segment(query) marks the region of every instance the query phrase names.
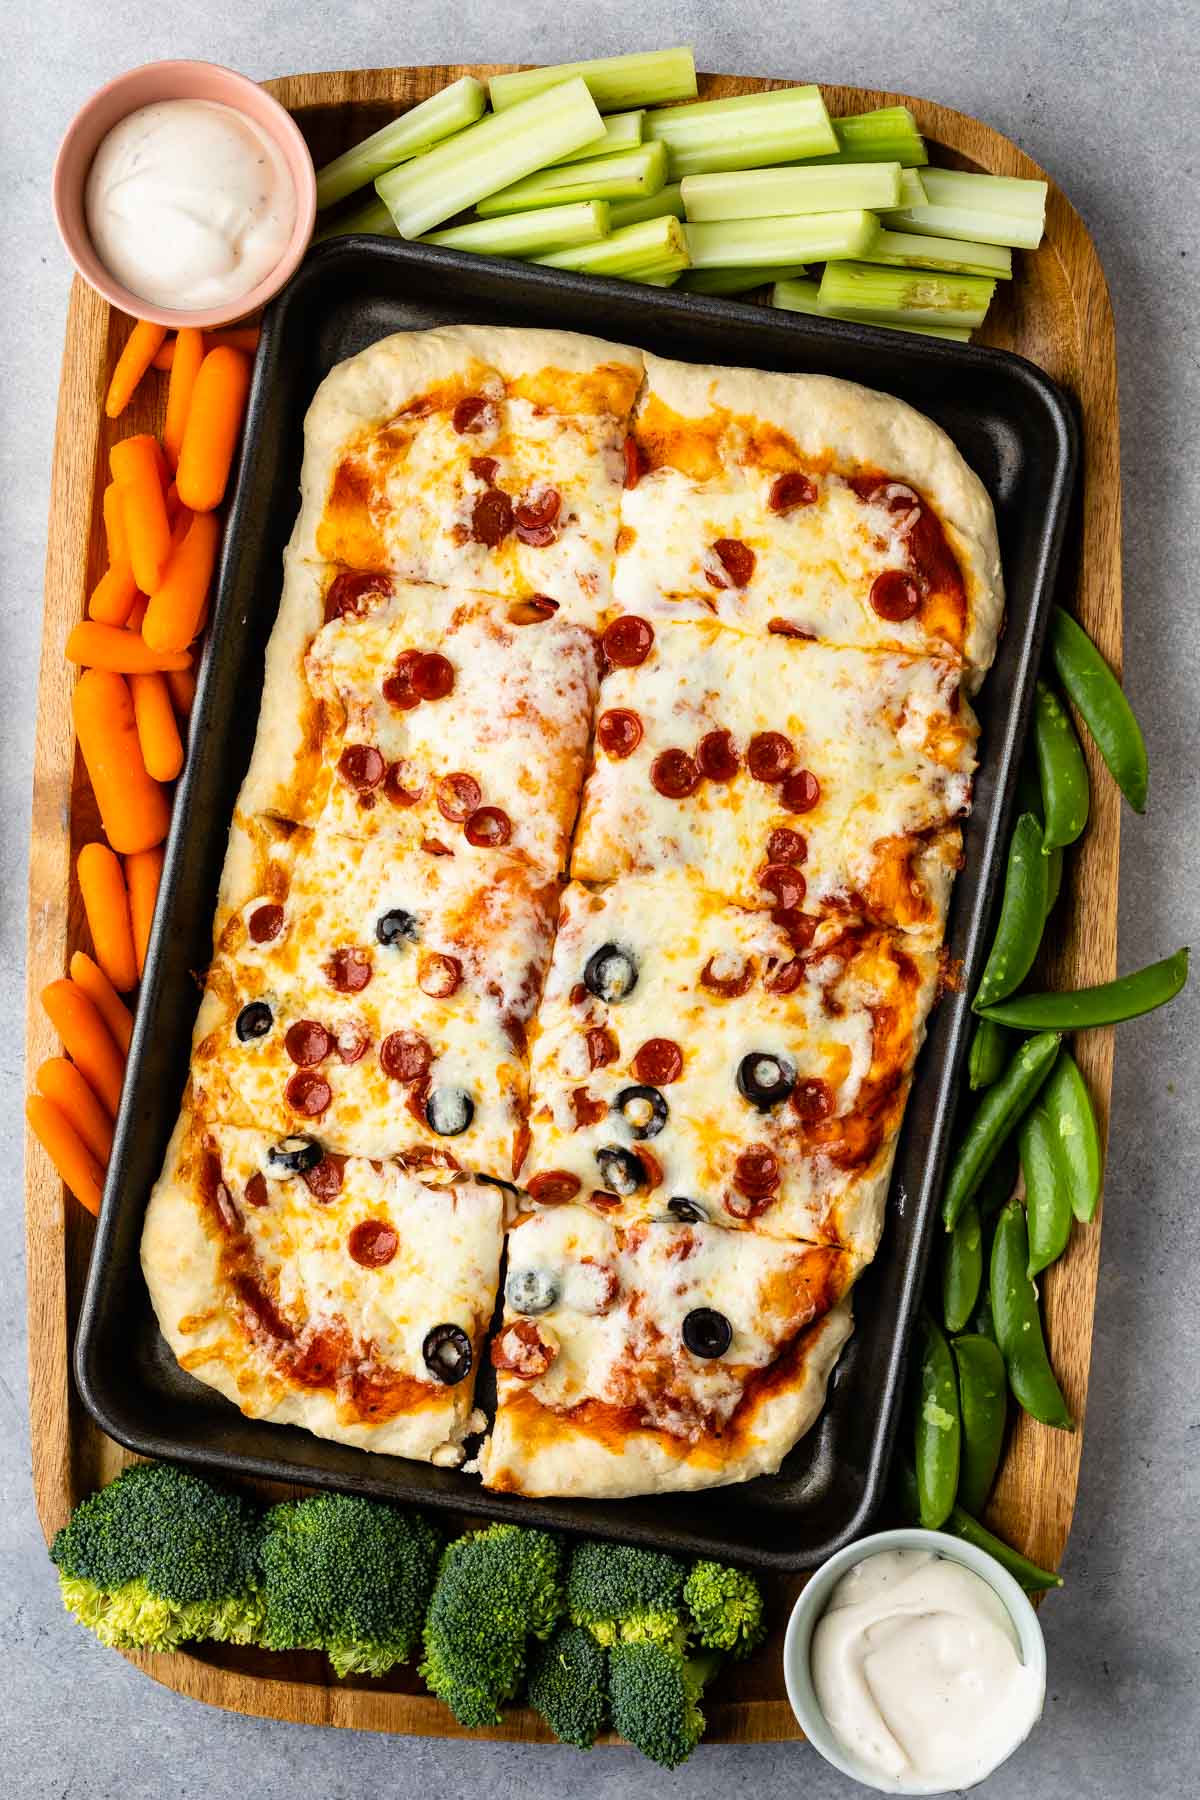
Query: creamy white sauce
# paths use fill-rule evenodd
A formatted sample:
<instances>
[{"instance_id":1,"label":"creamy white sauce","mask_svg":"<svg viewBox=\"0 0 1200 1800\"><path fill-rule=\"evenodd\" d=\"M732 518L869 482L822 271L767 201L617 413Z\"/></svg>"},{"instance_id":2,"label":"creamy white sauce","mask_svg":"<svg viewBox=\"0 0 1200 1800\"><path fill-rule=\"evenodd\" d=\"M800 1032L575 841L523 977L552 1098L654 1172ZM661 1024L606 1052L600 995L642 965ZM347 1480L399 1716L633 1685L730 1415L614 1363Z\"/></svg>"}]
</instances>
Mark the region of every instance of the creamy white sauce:
<instances>
[{"instance_id":1,"label":"creamy white sauce","mask_svg":"<svg viewBox=\"0 0 1200 1800\"><path fill-rule=\"evenodd\" d=\"M85 195L87 223L95 251L110 273L133 293L155 305L193 312L236 302L267 277L283 255L295 225L297 202L294 184L281 151L259 124L233 108L205 100L170 100L140 108L115 126L102 140L89 171Z\"/></svg>"},{"instance_id":2,"label":"creamy white sauce","mask_svg":"<svg viewBox=\"0 0 1200 1800\"><path fill-rule=\"evenodd\" d=\"M887 1551L865 1558L839 1581L813 1635L810 1662L813 1685L826 1722L843 1747L883 1785L928 1782L932 1789L959 1789L982 1780L1024 1739L1040 1714L1041 1698L1037 1677L1022 1663L1016 1630L1004 1605L983 1578L956 1562L925 1551Z\"/></svg>"}]
</instances>

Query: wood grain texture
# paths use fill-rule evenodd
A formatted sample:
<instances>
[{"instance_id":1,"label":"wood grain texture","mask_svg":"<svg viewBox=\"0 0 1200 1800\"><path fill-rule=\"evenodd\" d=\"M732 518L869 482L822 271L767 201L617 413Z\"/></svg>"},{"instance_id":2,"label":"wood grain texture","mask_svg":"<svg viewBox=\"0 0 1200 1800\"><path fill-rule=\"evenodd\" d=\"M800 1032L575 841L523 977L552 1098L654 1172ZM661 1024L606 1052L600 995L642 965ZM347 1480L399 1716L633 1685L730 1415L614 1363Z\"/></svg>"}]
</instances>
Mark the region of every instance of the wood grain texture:
<instances>
[{"instance_id":1,"label":"wood grain texture","mask_svg":"<svg viewBox=\"0 0 1200 1800\"><path fill-rule=\"evenodd\" d=\"M65 972L71 950L89 947L73 866L78 847L99 834L90 792L78 764L68 709L72 677L60 651L102 566L101 498L111 442L131 431L158 427L163 384L150 382L115 427L103 415L103 391L129 325L77 278L70 302L53 466L30 868L27 1058L29 1076L57 1048L36 998L44 984ZM1115 343L1106 285L1092 241L1074 209L1051 182L1045 240L1038 252L1018 256L1019 279L1001 287L982 338L1037 362L1077 398L1083 425L1083 494L1069 532L1060 592L1118 669L1121 649L1121 524ZM80 1498L131 1460L84 1415L70 1379L70 1346L91 1244L92 1220L68 1197L36 1142L28 1139L26 1161L30 1394L34 1483L41 1524L49 1538ZM204 1646L194 1653L130 1658L154 1679L190 1697L234 1710L300 1722L446 1737L470 1735L403 1669L383 1682L337 1683L322 1658ZM1075 986L1115 974L1120 797L1085 738L1094 781L1091 829L1067 861L1068 875L1040 965L1048 983ZM465 72L486 76L502 67L434 67L296 75L266 85L297 117L320 163L409 106ZM987 1518L995 1530L1044 1564L1057 1565L1069 1534L1083 1433L1064 1434L1020 1419ZM780 1651L786 1615L799 1581L771 1583L772 1639L749 1665L723 1673L711 1694L710 1741L782 1740L800 1736L783 1691ZM1069 1250L1044 1282L1051 1352L1073 1415L1083 1425L1100 1241L1100 1220L1090 1230L1075 1230ZM934 104L908 99L939 163L1042 179L1045 174L1009 140L979 121ZM1106 1132L1114 1036L1109 1029L1082 1035L1076 1052ZM826 101L835 115L906 100L882 91L825 86ZM549 1737L534 1714L516 1709L490 1737L531 1742ZM713 98L786 84L708 75L701 92Z\"/></svg>"}]
</instances>

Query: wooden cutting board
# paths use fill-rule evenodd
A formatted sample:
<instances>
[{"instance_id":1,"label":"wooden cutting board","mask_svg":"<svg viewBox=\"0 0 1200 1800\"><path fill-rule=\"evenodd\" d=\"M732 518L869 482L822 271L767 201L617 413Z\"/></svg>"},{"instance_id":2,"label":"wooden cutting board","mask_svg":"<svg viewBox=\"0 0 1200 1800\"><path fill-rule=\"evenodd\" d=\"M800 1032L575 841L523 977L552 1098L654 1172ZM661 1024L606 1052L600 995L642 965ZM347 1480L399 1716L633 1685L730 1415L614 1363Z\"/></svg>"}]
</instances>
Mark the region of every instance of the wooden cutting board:
<instances>
[{"instance_id":1,"label":"wooden cutting board","mask_svg":"<svg viewBox=\"0 0 1200 1800\"><path fill-rule=\"evenodd\" d=\"M79 846L99 835L94 804L75 749L68 706L73 677L61 651L104 564L100 501L112 439L159 426L164 383L151 380L116 426L103 417L103 395L129 325L77 277L70 299L53 468L35 766L28 937L28 1072L59 1047L36 999L43 985L64 973L72 950L90 947L73 868ZM982 338L1028 357L1074 394L1083 424L1083 497L1065 551L1062 593L1114 666L1120 666L1122 632L1117 388L1113 326L1106 284L1092 240L1063 193L1050 183L1045 240L1037 252L1018 255L1019 279L1001 286ZM33 1471L39 1516L48 1539L80 1499L130 1460L85 1415L70 1380L70 1350L92 1239L92 1220L68 1196L32 1138L26 1157L29 1351ZM383 1681L336 1682L323 1657L205 1646L191 1653L132 1657L151 1677L191 1697L248 1714L405 1734L469 1736L407 1670ZM1080 849L1069 854L1065 889L1041 959L1047 984L1075 987L1115 974L1120 799L1087 742L1094 780L1091 826ZM296 75L265 84L295 114L319 164L463 73L487 77L500 67L441 66ZM1045 1565L1059 1563L1073 1511L1083 1434L1051 1431L1021 1416L987 1518L995 1531ZM710 1741L742 1742L799 1738L784 1692L780 1656L783 1626L799 1580L771 1584L772 1638L749 1663L721 1674L706 1706ZM1053 1358L1073 1416L1084 1419L1100 1239L1100 1221L1074 1233L1069 1250L1044 1281L1047 1328ZM834 115L902 102L910 105L938 163L1000 174L1044 178L1044 173L1007 138L969 116L898 94L826 86L824 96ZM1112 1032L1085 1033L1076 1050L1106 1131L1113 1053ZM537 1716L518 1708L489 1736L517 1740L549 1737ZM739 77L706 76L700 93L716 98L785 84Z\"/></svg>"}]
</instances>

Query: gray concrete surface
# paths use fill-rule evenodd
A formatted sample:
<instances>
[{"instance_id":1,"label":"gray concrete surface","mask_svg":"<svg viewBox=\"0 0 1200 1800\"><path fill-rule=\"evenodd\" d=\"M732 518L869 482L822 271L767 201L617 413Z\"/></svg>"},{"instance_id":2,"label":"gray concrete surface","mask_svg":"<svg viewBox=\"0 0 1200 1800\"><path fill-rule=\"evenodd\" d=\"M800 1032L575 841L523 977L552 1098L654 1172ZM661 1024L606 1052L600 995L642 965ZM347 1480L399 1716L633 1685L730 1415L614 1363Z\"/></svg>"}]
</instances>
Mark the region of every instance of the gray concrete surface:
<instances>
[{"instance_id":1,"label":"gray concrete surface","mask_svg":"<svg viewBox=\"0 0 1200 1800\"><path fill-rule=\"evenodd\" d=\"M1194 13L1180 0L1135 9L1113 0L879 0L806 7L755 0L634 0L383 5L366 0L212 0L203 8L143 0L8 0L0 13L0 140L3 144L0 540L0 895L0 1117L6 1146L0 1228L0 1787L15 1800L164 1800L228 1792L242 1800L476 1794L538 1800L569 1787L588 1800L638 1793L702 1797L804 1788L816 1800L852 1790L803 1746L703 1750L673 1778L626 1754L411 1741L276 1725L218 1714L154 1687L62 1615L32 1509L28 1469L19 1151L24 874L48 475L68 272L49 217L49 174L56 143L75 107L101 82L131 63L173 55L210 57L261 78L295 69L504 58L547 60L692 41L702 67L891 87L944 101L992 121L1056 175L1095 233L1114 295L1121 353L1128 683L1150 738L1153 805L1144 821L1126 814L1121 883L1121 961L1131 968L1197 935L1200 871L1200 782L1196 781L1196 668L1200 644L1200 517L1196 479L1200 401L1200 241L1194 111L1198 80ZM1200 986L1173 1009L1121 1032L1087 1446L1065 1589L1044 1608L1052 1678L1045 1720L1029 1747L983 1789L989 1800L1167 1799L1195 1791L1200 1742L1197 1702L1200 1452L1195 1063L1200 1044Z\"/></svg>"}]
</instances>

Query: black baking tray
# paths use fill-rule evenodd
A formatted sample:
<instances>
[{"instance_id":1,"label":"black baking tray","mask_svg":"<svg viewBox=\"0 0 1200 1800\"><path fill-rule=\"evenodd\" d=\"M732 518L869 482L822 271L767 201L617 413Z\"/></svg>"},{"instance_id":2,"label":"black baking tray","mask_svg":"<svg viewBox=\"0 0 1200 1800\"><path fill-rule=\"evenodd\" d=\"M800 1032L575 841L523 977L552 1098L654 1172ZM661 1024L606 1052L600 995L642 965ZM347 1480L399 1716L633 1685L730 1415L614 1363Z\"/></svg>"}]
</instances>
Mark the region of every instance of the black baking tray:
<instances>
[{"instance_id":1,"label":"black baking tray","mask_svg":"<svg viewBox=\"0 0 1200 1800\"><path fill-rule=\"evenodd\" d=\"M862 1531L881 1500L902 1391L908 1333L921 1292L970 1024L969 1008L1002 870L1006 826L1074 478L1078 438L1070 402L1038 368L1005 353L409 244L347 236L316 249L266 315L192 724L188 765L179 786L115 1143L76 1344L75 1375L85 1406L106 1433L135 1451L241 1475L299 1482L736 1559L782 1572L811 1566ZM327 1442L298 1428L251 1420L180 1369L158 1331L138 1259L145 1203L161 1165L187 1071L190 1039L233 802L248 763L259 709L265 648L281 592L281 555L296 515L304 413L319 382L335 363L391 332L464 321L582 330L682 359L847 377L900 396L943 425L988 487L996 507L1008 593L1007 628L978 706L983 732L974 803L949 926L949 952L962 964L963 982L937 1008L912 1088L879 1256L856 1292L856 1331L836 1370L822 1418L775 1475L732 1487L622 1501L542 1501L486 1492L475 1477Z\"/></svg>"}]
</instances>

